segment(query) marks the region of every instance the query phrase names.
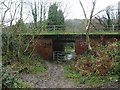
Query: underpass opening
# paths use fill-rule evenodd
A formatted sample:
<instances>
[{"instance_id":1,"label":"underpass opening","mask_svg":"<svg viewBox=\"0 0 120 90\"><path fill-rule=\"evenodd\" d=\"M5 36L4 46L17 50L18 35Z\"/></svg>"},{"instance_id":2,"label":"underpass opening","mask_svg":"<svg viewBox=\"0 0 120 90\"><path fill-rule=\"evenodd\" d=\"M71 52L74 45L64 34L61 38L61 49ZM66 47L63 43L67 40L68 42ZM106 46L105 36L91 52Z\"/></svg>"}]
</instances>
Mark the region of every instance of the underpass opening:
<instances>
[{"instance_id":1,"label":"underpass opening","mask_svg":"<svg viewBox=\"0 0 120 90\"><path fill-rule=\"evenodd\" d=\"M75 56L75 41L71 40L54 40L53 43L53 60L57 60L68 61L74 58Z\"/></svg>"}]
</instances>

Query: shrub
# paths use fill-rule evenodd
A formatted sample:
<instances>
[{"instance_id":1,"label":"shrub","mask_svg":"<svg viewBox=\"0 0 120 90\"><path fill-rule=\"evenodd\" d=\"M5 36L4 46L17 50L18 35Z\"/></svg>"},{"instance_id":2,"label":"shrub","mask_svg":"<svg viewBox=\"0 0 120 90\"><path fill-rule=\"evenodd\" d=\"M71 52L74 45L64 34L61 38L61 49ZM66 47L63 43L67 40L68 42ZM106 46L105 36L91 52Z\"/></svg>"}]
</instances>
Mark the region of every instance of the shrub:
<instances>
[{"instance_id":1,"label":"shrub","mask_svg":"<svg viewBox=\"0 0 120 90\"><path fill-rule=\"evenodd\" d=\"M110 73L115 73L117 74L118 69L117 69L118 67L114 65L115 61L115 57L118 56L119 51L118 50L119 46L120 46L119 42L114 42L108 45L102 46L104 45L99 45L93 46L93 50L91 52L87 52L81 55L79 55L77 56L75 61L72 65L73 69L77 71L81 72L81 75L86 76L90 75L91 74L105 75L106 74L109 72L109 74L111 70L112 72Z\"/></svg>"},{"instance_id":2,"label":"shrub","mask_svg":"<svg viewBox=\"0 0 120 90\"><path fill-rule=\"evenodd\" d=\"M12 76L8 73L7 72L7 71L4 67L2 70L2 85L7 87L10 88L18 88L22 87L18 79L14 76ZM3 86L3 88L4 88L4 87Z\"/></svg>"},{"instance_id":3,"label":"shrub","mask_svg":"<svg viewBox=\"0 0 120 90\"><path fill-rule=\"evenodd\" d=\"M32 87L32 85L30 82L29 84L25 82L24 82L20 79L17 78L16 75L15 75L8 73L7 69L4 67L2 69L2 74L1 72L2 76L1 74L2 78L2 86L3 90L6 88L28 88Z\"/></svg>"}]
</instances>

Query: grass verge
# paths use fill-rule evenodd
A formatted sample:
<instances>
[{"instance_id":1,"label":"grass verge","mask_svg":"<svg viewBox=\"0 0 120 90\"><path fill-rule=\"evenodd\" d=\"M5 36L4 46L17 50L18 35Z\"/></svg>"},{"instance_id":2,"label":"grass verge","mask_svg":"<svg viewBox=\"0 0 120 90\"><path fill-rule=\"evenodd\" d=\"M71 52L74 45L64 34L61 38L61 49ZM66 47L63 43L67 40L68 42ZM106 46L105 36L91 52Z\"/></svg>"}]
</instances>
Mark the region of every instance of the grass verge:
<instances>
[{"instance_id":1,"label":"grass verge","mask_svg":"<svg viewBox=\"0 0 120 90\"><path fill-rule=\"evenodd\" d=\"M72 69L73 68L69 65L65 65L64 68L64 77L70 79L74 80L72 81L75 82L76 85L84 84L90 86L94 86L92 85L97 86L98 86L109 83L118 81L118 77L119 79L118 75L113 75L107 74L103 76L93 75L92 74L87 76L83 76L79 73L81 72L78 72Z\"/></svg>"},{"instance_id":2,"label":"grass verge","mask_svg":"<svg viewBox=\"0 0 120 90\"><path fill-rule=\"evenodd\" d=\"M22 56L21 60L11 60L11 62L8 66L7 64L7 68L9 68L13 70L14 71L18 71L22 74L34 74L41 73L45 71L46 71L45 63L44 65L42 58L41 60L40 56L36 55L30 58L28 56L24 55L25 56Z\"/></svg>"}]
</instances>

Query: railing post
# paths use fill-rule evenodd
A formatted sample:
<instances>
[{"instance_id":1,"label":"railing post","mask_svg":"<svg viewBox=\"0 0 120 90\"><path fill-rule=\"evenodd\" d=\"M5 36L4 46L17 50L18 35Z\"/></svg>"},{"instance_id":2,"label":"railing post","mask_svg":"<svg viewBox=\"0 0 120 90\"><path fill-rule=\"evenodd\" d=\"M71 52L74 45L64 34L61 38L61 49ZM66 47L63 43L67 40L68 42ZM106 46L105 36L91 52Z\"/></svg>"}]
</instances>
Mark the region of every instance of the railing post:
<instances>
[{"instance_id":1,"label":"railing post","mask_svg":"<svg viewBox=\"0 0 120 90\"><path fill-rule=\"evenodd\" d=\"M54 29L54 33L55 31L55 25L53 25Z\"/></svg>"},{"instance_id":2,"label":"railing post","mask_svg":"<svg viewBox=\"0 0 120 90\"><path fill-rule=\"evenodd\" d=\"M112 30L114 33L114 29L115 29L113 24L112 26Z\"/></svg>"}]
</instances>

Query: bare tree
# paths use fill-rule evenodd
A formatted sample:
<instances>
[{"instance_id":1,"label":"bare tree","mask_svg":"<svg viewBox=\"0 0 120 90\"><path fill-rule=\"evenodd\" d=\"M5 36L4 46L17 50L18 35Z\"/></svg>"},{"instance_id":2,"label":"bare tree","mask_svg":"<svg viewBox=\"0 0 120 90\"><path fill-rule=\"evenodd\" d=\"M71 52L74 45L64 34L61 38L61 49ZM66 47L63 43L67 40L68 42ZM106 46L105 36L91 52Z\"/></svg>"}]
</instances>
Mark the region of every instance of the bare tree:
<instances>
[{"instance_id":1,"label":"bare tree","mask_svg":"<svg viewBox=\"0 0 120 90\"><path fill-rule=\"evenodd\" d=\"M94 16L97 21L98 19L99 25L103 26L102 27L102 30L107 30L108 31L112 30L113 31L117 30L117 24L118 20L117 22L119 16L118 15L118 9L115 8L117 7L113 8L115 7L111 5L100 11L101 14L99 16L99 13L95 14Z\"/></svg>"},{"instance_id":2,"label":"bare tree","mask_svg":"<svg viewBox=\"0 0 120 90\"><path fill-rule=\"evenodd\" d=\"M32 17L33 16L34 23L36 23L36 28L38 28L42 31L44 31L45 24L44 26L45 23L46 17L47 8L46 10L47 5L46 7L47 3L44 2L44 4L42 1L38 1L37 4L35 0L33 5L31 2Z\"/></svg>"},{"instance_id":3,"label":"bare tree","mask_svg":"<svg viewBox=\"0 0 120 90\"><path fill-rule=\"evenodd\" d=\"M15 16L17 12L18 7L19 9L20 4L16 2L12 2L12 0L8 0L10 1L5 1L7 2L4 1L0 4L4 7L1 9L5 8L6 10L5 11L3 10L2 24L2 25L6 24L6 20L9 19L9 26L5 27L3 27L3 31L2 29L3 33L5 33L7 38L6 39L6 46L4 47L6 47L5 51L7 56L9 56L10 52L14 52L14 48L13 50L9 50L12 48L10 44L14 42L14 41L11 40L11 38L14 38L14 33L15 35L14 31L15 31L13 28L13 21L15 20ZM6 31L4 30L5 28L9 30ZM9 15L11 16L7 17L9 13ZM14 5L14 9L13 7Z\"/></svg>"},{"instance_id":4,"label":"bare tree","mask_svg":"<svg viewBox=\"0 0 120 90\"><path fill-rule=\"evenodd\" d=\"M88 19L87 17L84 6L83 5L81 0L79 0L79 2L82 8L84 16L85 16L85 20L86 30L86 42L88 46L88 50L92 50L91 44L90 43L90 39L89 35L90 31L90 27L93 15L94 9L95 9L96 1L96 0L93 1L93 0L92 1L92 5L93 5L91 10L90 17Z\"/></svg>"},{"instance_id":5,"label":"bare tree","mask_svg":"<svg viewBox=\"0 0 120 90\"><path fill-rule=\"evenodd\" d=\"M44 3L43 10L43 30L46 31L46 5Z\"/></svg>"},{"instance_id":6,"label":"bare tree","mask_svg":"<svg viewBox=\"0 0 120 90\"><path fill-rule=\"evenodd\" d=\"M22 30L23 24L22 26L23 20L23 0L21 0L20 3L21 4L20 11L20 18L18 24L19 22L19 33L24 30ZM18 38L18 58L22 57L19 55L21 55L21 51L22 41L21 35L19 35Z\"/></svg>"},{"instance_id":7,"label":"bare tree","mask_svg":"<svg viewBox=\"0 0 120 90\"><path fill-rule=\"evenodd\" d=\"M3 24L6 14L10 8L11 7L11 3L10 2L10 7L9 7L4 3L6 2L1 2L1 7L3 3L3 5L7 8L6 9L4 13L3 14L2 18L2 22Z\"/></svg>"},{"instance_id":8,"label":"bare tree","mask_svg":"<svg viewBox=\"0 0 120 90\"><path fill-rule=\"evenodd\" d=\"M19 9L20 4L20 2L17 6L15 3L15 8L14 12L10 12L10 18L11 16L10 22L10 26L12 26L14 19L15 21L15 17L18 7ZM21 13L21 15L22 15L22 14Z\"/></svg>"},{"instance_id":9,"label":"bare tree","mask_svg":"<svg viewBox=\"0 0 120 90\"><path fill-rule=\"evenodd\" d=\"M32 12L34 23L36 29L37 26L37 15L38 17L37 10L36 1L34 1L34 9L31 4L31 8Z\"/></svg>"},{"instance_id":10,"label":"bare tree","mask_svg":"<svg viewBox=\"0 0 120 90\"><path fill-rule=\"evenodd\" d=\"M120 0L118 3L118 31L120 31Z\"/></svg>"}]
</instances>

